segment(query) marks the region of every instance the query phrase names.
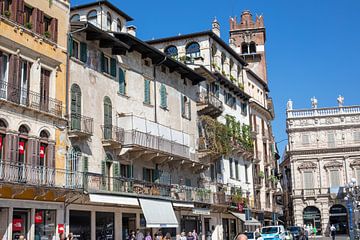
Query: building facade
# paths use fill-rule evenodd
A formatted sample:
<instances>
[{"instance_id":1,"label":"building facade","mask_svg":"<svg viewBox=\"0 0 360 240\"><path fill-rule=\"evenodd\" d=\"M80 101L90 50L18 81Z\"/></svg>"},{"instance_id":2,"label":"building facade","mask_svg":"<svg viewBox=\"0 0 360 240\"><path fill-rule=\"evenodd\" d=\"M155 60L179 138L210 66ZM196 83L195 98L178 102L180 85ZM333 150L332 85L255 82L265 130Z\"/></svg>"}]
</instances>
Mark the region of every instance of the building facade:
<instances>
[{"instance_id":1,"label":"building facade","mask_svg":"<svg viewBox=\"0 0 360 240\"><path fill-rule=\"evenodd\" d=\"M64 170L64 162L66 150L65 134L63 131L67 124L65 117L67 36L69 11L69 2L62 0L49 1L45 0L1 0L0 5L0 158L0 219L0 239L17 239L20 235L24 235L26 239L33 239L56 236L57 230L57 224L63 221L63 207L66 195L74 190L65 185L66 174Z\"/></svg>"},{"instance_id":2,"label":"building facade","mask_svg":"<svg viewBox=\"0 0 360 240\"><path fill-rule=\"evenodd\" d=\"M303 109L297 110L292 108L292 102L288 101L287 118L288 143L284 160L281 164L283 175L282 183L285 190L285 208L292 206L293 212L286 212L287 222L297 225L315 225L321 234L328 234L330 225L334 224L338 234L347 234L349 229L346 203L344 199L343 188L353 177L359 181L359 161L360 157L359 146L360 142L359 116L360 112L358 106L343 106L343 97L339 96L338 101L339 107L317 108L317 100L312 98L312 109Z\"/></svg>"}]
</instances>

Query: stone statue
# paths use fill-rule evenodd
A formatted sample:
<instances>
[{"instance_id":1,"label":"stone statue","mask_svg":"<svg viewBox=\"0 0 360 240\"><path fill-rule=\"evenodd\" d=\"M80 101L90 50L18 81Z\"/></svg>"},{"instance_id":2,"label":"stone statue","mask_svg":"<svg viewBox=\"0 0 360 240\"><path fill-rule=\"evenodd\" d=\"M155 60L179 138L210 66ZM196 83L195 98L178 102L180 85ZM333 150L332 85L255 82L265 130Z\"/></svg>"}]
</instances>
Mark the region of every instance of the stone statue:
<instances>
[{"instance_id":1,"label":"stone statue","mask_svg":"<svg viewBox=\"0 0 360 240\"><path fill-rule=\"evenodd\" d=\"M318 101L315 97L315 95L312 99L311 97L312 108L316 109L318 106Z\"/></svg>"},{"instance_id":2,"label":"stone statue","mask_svg":"<svg viewBox=\"0 0 360 240\"><path fill-rule=\"evenodd\" d=\"M287 103L287 109L286 107L287 111L292 110L293 110L293 103L291 99L289 99Z\"/></svg>"},{"instance_id":3,"label":"stone statue","mask_svg":"<svg viewBox=\"0 0 360 240\"><path fill-rule=\"evenodd\" d=\"M344 97L340 95L339 95L337 99L337 100L339 107L342 107L344 103Z\"/></svg>"}]
</instances>

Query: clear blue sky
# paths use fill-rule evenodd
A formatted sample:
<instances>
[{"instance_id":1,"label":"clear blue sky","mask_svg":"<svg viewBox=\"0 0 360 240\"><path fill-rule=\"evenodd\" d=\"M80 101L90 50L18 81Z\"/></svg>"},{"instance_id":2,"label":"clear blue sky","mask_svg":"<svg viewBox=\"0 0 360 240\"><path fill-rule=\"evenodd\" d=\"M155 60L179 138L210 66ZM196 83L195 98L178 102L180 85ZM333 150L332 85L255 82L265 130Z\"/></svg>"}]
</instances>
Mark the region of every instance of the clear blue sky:
<instances>
[{"instance_id":1,"label":"clear blue sky","mask_svg":"<svg viewBox=\"0 0 360 240\"><path fill-rule=\"evenodd\" d=\"M254 14L264 15L267 34L267 41L266 46L270 92L275 104L276 118L273 125L276 142L287 138L285 130L285 114L286 102L290 97L294 102L294 109L310 107L310 98L316 95L320 107L337 106L336 98L341 93L345 98L345 105L360 105L360 62L358 58L360 54L360 22L359 18L360 6L360 0L224 0L220 1L210 0L155 0L151 1L139 0L111 0L119 8L135 19L131 24L137 25L137 36L144 40L194 32L210 29L212 20L216 16L221 25L221 32L223 40L228 41L229 21L230 16L240 15L243 10L248 9ZM73 5L89 2L92 0L71 0ZM279 147L279 152L283 152L285 141Z\"/></svg>"}]
</instances>

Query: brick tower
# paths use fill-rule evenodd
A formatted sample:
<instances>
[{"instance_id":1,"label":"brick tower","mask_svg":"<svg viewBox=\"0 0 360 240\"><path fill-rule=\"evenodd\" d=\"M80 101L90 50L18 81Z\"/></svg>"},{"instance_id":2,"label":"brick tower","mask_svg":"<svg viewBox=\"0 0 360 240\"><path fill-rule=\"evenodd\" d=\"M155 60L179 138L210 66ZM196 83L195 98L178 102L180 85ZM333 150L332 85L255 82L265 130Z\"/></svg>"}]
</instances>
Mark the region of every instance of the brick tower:
<instances>
[{"instance_id":1,"label":"brick tower","mask_svg":"<svg viewBox=\"0 0 360 240\"><path fill-rule=\"evenodd\" d=\"M263 16L256 16L255 22L250 11L246 10L242 12L240 22L238 22L236 17L234 18L230 18L230 44L236 51L238 53L245 58L245 59L249 64L249 68L253 71L267 83L266 59L265 50L265 45L266 37Z\"/></svg>"}]
</instances>

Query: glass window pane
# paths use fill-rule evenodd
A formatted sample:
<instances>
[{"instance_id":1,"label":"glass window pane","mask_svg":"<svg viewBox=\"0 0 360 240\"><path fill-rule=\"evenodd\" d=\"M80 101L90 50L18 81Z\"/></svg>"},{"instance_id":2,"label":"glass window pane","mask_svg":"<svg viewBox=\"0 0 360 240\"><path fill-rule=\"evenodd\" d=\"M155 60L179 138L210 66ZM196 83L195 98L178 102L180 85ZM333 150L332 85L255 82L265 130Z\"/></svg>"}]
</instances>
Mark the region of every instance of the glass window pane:
<instances>
[{"instance_id":1,"label":"glass window pane","mask_svg":"<svg viewBox=\"0 0 360 240\"><path fill-rule=\"evenodd\" d=\"M70 211L70 230L73 234L75 239L82 240L86 240L91 239L91 212L89 211Z\"/></svg>"},{"instance_id":2,"label":"glass window pane","mask_svg":"<svg viewBox=\"0 0 360 240\"><path fill-rule=\"evenodd\" d=\"M37 209L35 212L35 239L39 239L43 240L48 239L50 240L56 237L56 210L43 210Z\"/></svg>"},{"instance_id":3,"label":"glass window pane","mask_svg":"<svg viewBox=\"0 0 360 240\"><path fill-rule=\"evenodd\" d=\"M96 212L96 239L113 240L115 235L114 232L114 213L108 212Z\"/></svg>"}]
</instances>

